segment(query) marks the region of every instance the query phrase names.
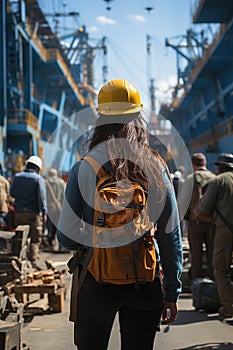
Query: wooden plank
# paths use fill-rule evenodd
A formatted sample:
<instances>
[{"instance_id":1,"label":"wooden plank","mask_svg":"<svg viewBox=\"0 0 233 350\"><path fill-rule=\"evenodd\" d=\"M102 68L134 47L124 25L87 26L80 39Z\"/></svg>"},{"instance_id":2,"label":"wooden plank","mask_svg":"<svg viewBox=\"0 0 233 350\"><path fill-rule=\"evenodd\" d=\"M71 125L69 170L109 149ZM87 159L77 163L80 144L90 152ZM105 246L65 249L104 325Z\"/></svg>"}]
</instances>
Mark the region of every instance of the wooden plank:
<instances>
[{"instance_id":1,"label":"wooden plank","mask_svg":"<svg viewBox=\"0 0 233 350\"><path fill-rule=\"evenodd\" d=\"M36 281L33 282L33 283L24 284L20 285L15 285L13 288L13 293L18 294L23 294L21 293L30 294L37 293L42 294L46 293L50 294L54 294L57 290L58 288L58 284L54 281L49 284L42 284L44 283L40 280Z\"/></svg>"},{"instance_id":2,"label":"wooden plank","mask_svg":"<svg viewBox=\"0 0 233 350\"><path fill-rule=\"evenodd\" d=\"M26 253L25 247L27 247L28 243L28 238L30 226L28 225L20 225L16 227L15 232L16 233L12 240L12 253L22 259L26 257L25 251Z\"/></svg>"},{"instance_id":3,"label":"wooden plank","mask_svg":"<svg viewBox=\"0 0 233 350\"><path fill-rule=\"evenodd\" d=\"M27 294L21 293L17 294L19 293L15 293L15 297L16 299L19 303L23 303L25 306L28 302L28 299Z\"/></svg>"},{"instance_id":4,"label":"wooden plank","mask_svg":"<svg viewBox=\"0 0 233 350\"><path fill-rule=\"evenodd\" d=\"M57 311L58 313L63 311L64 303L64 289L60 287L56 293L57 294L52 294L48 295L49 306L52 312L56 313Z\"/></svg>"},{"instance_id":5,"label":"wooden plank","mask_svg":"<svg viewBox=\"0 0 233 350\"><path fill-rule=\"evenodd\" d=\"M12 238L15 234L16 233L12 231L8 231L0 230L0 238L7 239L12 239Z\"/></svg>"},{"instance_id":6,"label":"wooden plank","mask_svg":"<svg viewBox=\"0 0 233 350\"><path fill-rule=\"evenodd\" d=\"M13 323L0 320L0 349L3 350L7 350L11 349L20 350L20 323Z\"/></svg>"},{"instance_id":7,"label":"wooden plank","mask_svg":"<svg viewBox=\"0 0 233 350\"><path fill-rule=\"evenodd\" d=\"M36 300L27 304L25 310L26 312L30 312L34 315L38 315L38 314L42 315L49 310L48 300L47 296L46 298L41 298L43 299Z\"/></svg>"}]
</instances>

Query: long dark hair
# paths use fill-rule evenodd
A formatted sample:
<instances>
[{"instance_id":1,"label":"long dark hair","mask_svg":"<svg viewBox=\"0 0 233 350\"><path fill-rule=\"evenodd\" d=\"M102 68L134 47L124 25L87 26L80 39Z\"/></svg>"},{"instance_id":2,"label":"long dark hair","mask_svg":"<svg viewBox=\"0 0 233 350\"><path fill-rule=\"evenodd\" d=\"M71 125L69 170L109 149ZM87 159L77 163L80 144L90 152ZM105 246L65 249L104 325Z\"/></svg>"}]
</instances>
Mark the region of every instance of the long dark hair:
<instances>
[{"instance_id":1,"label":"long dark hair","mask_svg":"<svg viewBox=\"0 0 233 350\"><path fill-rule=\"evenodd\" d=\"M113 170L112 175L114 180L118 181L122 179L127 179L141 183L144 188L148 188L148 183L156 183L158 189L163 193L164 193L166 185L162 172L163 168L167 171L167 166L163 159L154 151L149 147L149 135L147 129L147 124L141 114L137 112L137 114L114 116L107 116L99 115L94 129L92 135L88 141L89 152L102 142L106 142L109 157Z\"/></svg>"}]
</instances>

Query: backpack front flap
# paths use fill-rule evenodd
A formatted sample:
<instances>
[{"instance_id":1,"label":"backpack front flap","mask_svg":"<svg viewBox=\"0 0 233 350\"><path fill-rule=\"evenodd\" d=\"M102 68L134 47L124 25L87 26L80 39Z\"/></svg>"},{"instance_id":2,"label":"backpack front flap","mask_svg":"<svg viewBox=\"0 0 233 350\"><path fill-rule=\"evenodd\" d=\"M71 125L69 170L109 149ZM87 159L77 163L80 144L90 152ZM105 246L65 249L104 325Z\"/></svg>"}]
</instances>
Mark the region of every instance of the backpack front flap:
<instances>
[{"instance_id":1,"label":"backpack front flap","mask_svg":"<svg viewBox=\"0 0 233 350\"><path fill-rule=\"evenodd\" d=\"M156 254L154 244L152 231L153 225L149 219L148 209L145 192L140 184L132 183L124 179L118 182L114 182L109 174L105 173L103 177L99 179L96 188L93 229L94 231L94 240L93 257L88 267L88 269L97 281L106 282L116 284L125 284L134 283L136 279L140 282L153 281L156 271ZM107 240L110 232L120 236L130 234L132 243L114 248L97 248L100 242Z\"/></svg>"},{"instance_id":2,"label":"backpack front flap","mask_svg":"<svg viewBox=\"0 0 233 350\"><path fill-rule=\"evenodd\" d=\"M115 284L131 284L136 282L143 283L154 280L156 272L156 254L154 246L153 237L149 239L143 237L135 242L127 245L114 248L93 248L93 257L88 267L88 269L95 279L101 282Z\"/></svg>"}]
</instances>

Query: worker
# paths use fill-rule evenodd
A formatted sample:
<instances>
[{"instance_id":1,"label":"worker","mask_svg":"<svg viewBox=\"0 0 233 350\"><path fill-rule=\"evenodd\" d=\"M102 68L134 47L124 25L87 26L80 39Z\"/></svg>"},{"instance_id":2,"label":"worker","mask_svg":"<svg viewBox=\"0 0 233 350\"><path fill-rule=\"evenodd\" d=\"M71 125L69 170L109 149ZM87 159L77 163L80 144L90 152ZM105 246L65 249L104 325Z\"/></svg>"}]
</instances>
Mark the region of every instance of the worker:
<instances>
[{"instance_id":1,"label":"worker","mask_svg":"<svg viewBox=\"0 0 233 350\"><path fill-rule=\"evenodd\" d=\"M48 212L47 219L48 238L48 242L49 246L53 249L55 242L57 229L57 225L59 218L62 205L63 201L65 185L65 181L58 176L58 171L54 168L50 168L48 171L48 176L45 181L46 185L47 205Z\"/></svg>"},{"instance_id":2,"label":"worker","mask_svg":"<svg viewBox=\"0 0 233 350\"><path fill-rule=\"evenodd\" d=\"M207 184L209 180L215 176L211 171L207 169L207 161L205 155L202 153L196 153L191 156L193 172L187 176L184 185L183 193L188 192L193 185L193 189L192 196L185 218L187 222L188 237L191 259L191 280L207 276L213 280L212 256L213 252L213 230L214 228L212 222L204 222L196 217L196 208L200 199L200 193ZM205 246L207 265L207 271L203 271L204 253L204 246Z\"/></svg>"},{"instance_id":3,"label":"worker","mask_svg":"<svg viewBox=\"0 0 233 350\"><path fill-rule=\"evenodd\" d=\"M12 182L10 189L10 194L15 200L15 226L22 225L30 225L30 229L29 233L30 241L29 253L28 257L35 269L41 269L38 264L39 256L39 247L41 243L43 223L46 222L47 217L46 215L47 211L46 194L45 182L42 176L40 176L40 172L42 169L42 159L34 155L27 159L26 164L26 169L22 172L16 174Z\"/></svg>"},{"instance_id":4,"label":"worker","mask_svg":"<svg viewBox=\"0 0 233 350\"><path fill-rule=\"evenodd\" d=\"M216 226L213 253L213 267L214 275L217 285L219 295L222 306L219 310L219 315L226 317L233 317L233 285L230 276L230 269L232 261L233 245L233 217L232 213L233 203L233 154L228 154L222 153L217 159L215 163L218 169L218 175L212 179L208 186L206 194L199 206L199 212L202 213L212 215Z\"/></svg>"},{"instance_id":5,"label":"worker","mask_svg":"<svg viewBox=\"0 0 233 350\"><path fill-rule=\"evenodd\" d=\"M110 281L116 274L122 275L122 271L127 270L123 275L125 279L117 279L109 283L104 279L96 277L94 273L102 260L93 257L92 264L92 270L89 266L78 296L71 298L74 302L71 306L77 314L77 319L72 319L75 323L75 342L79 350L107 349L111 330L116 313L119 312L122 348L138 350L152 350L155 337L160 326L161 318L166 325L175 320L177 315L177 299L181 289L182 248L178 212L173 187L165 163L158 154L149 147L149 139L145 121L141 113L142 109L139 92L134 85L125 80L112 80L103 86L98 95L98 117L90 141L88 155L94 160L94 164L90 165L85 158L75 164L70 173L66 188L64 202L59 223L58 238L62 245L72 250L93 245L93 239L102 242L106 249L97 250L97 254L104 252L106 260L99 272L109 274ZM105 223L105 215L98 215L94 223L93 214L97 209L93 202L96 189L96 173L93 169L95 161L101 164L113 181L117 181L116 189L128 201L121 190L132 182L138 184L148 190L148 199L151 222L149 234L156 229L154 225L157 221L157 229L155 236L159 247L164 277L163 281L164 293L162 293L159 266L150 281L142 278L141 283L137 272L144 269L145 259L138 259L142 255L137 252L138 267L132 269L132 260L122 252L122 246L132 243L130 232L116 236L119 230L115 228L110 233L93 235L93 225L99 233ZM136 244L142 243L143 249L154 249L154 238L151 243L141 240ZM128 209L143 209L132 200ZM80 265L81 272L80 279L83 272L86 259L84 255ZM143 215L143 221L147 222L148 217ZM84 230L79 228L84 220ZM133 226L132 235L137 234ZM116 218L121 212L116 211ZM151 264L152 256L147 262ZM123 258L122 264L117 264ZM116 250L110 249L117 246Z\"/></svg>"}]
</instances>

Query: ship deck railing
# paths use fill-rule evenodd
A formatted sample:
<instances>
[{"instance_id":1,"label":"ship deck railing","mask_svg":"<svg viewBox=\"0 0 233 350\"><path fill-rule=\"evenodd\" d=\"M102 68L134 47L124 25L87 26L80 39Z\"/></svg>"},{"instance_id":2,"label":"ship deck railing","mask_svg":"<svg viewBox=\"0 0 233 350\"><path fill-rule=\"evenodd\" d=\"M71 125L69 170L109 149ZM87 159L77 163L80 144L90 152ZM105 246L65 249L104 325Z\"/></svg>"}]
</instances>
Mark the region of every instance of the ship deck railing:
<instances>
[{"instance_id":1,"label":"ship deck railing","mask_svg":"<svg viewBox=\"0 0 233 350\"><path fill-rule=\"evenodd\" d=\"M73 77L70 72L69 68L66 63L60 52L57 48L53 48L49 49L45 48L45 47L41 41L34 28L30 23L27 23L27 30L37 48L44 59L45 61L49 61L53 60L57 61L58 64L63 73L72 89L82 105L84 105L86 102L84 98L80 93L79 89Z\"/></svg>"},{"instance_id":2,"label":"ship deck railing","mask_svg":"<svg viewBox=\"0 0 233 350\"><path fill-rule=\"evenodd\" d=\"M26 109L11 109L9 110L8 111L8 115L7 120L9 124L13 124L15 125L20 124L24 124L31 127L36 130L38 130L38 119L30 110Z\"/></svg>"},{"instance_id":3,"label":"ship deck railing","mask_svg":"<svg viewBox=\"0 0 233 350\"><path fill-rule=\"evenodd\" d=\"M214 147L216 145L217 141L233 134L233 116L231 116L231 117L224 121L218 124L214 127L213 128L206 131L190 140L190 147L191 151L194 151L201 148L209 145Z\"/></svg>"}]
</instances>

